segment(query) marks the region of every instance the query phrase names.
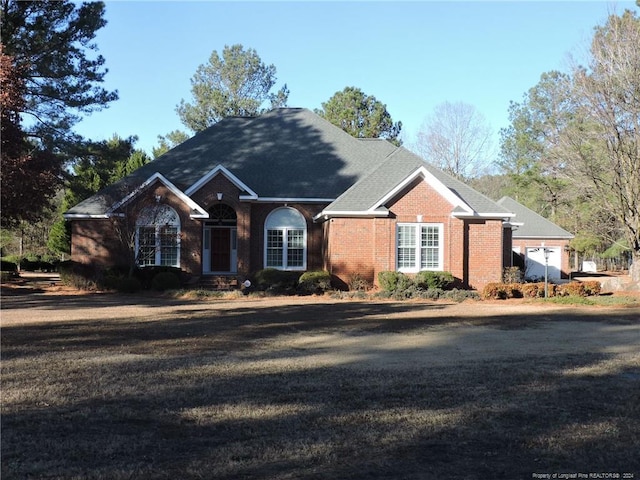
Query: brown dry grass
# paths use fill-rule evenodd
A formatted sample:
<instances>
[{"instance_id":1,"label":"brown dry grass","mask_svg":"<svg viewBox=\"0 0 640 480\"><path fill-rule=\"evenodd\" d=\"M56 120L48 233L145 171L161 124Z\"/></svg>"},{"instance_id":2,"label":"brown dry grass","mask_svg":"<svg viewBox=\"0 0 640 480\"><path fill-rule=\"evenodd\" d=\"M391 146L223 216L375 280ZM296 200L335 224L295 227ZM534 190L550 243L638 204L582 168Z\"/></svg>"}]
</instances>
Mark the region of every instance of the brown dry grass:
<instances>
[{"instance_id":1,"label":"brown dry grass","mask_svg":"<svg viewBox=\"0 0 640 480\"><path fill-rule=\"evenodd\" d=\"M531 478L535 472L628 472L640 475L640 316L638 308L605 308L469 302L456 306L442 303L332 302L322 298L193 302L141 297L18 294L3 297L2 362L2 478L117 479L222 479L427 478L468 479Z\"/></svg>"}]
</instances>

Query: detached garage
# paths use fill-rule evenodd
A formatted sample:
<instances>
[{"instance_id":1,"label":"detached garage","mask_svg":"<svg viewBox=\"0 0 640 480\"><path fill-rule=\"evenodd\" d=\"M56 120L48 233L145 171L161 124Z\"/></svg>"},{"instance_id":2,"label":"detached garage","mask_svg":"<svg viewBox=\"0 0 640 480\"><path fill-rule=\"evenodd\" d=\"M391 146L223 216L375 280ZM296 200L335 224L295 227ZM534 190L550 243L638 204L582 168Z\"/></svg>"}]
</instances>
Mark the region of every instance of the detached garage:
<instances>
[{"instance_id":1,"label":"detached garage","mask_svg":"<svg viewBox=\"0 0 640 480\"><path fill-rule=\"evenodd\" d=\"M511 221L513 230L512 235L512 248L516 258L520 260L524 269L524 275L526 279L542 279L545 275L545 265L548 269L548 279L557 280L564 278L568 278L570 273L568 248L569 242L574 236L562 228L511 198L506 196L500 199L497 203L515 214Z\"/></svg>"}]
</instances>

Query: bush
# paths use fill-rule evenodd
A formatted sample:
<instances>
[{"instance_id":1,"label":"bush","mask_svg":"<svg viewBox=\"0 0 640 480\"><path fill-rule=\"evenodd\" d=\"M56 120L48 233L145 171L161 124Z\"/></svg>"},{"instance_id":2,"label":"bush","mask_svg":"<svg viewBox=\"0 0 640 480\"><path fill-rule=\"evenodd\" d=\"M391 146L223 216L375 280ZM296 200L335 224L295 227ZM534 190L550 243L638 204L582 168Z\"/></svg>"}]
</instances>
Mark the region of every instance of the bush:
<instances>
[{"instance_id":1,"label":"bush","mask_svg":"<svg viewBox=\"0 0 640 480\"><path fill-rule=\"evenodd\" d=\"M508 299L507 285L503 283L493 282L489 283L484 287L481 295L483 299Z\"/></svg>"},{"instance_id":2,"label":"bush","mask_svg":"<svg viewBox=\"0 0 640 480\"><path fill-rule=\"evenodd\" d=\"M174 274L179 279L181 278L182 272L180 268L167 266L146 266L137 268L134 272L134 276L139 280L143 289L149 289L153 288L152 281L159 273L170 272ZM114 267L120 271L122 267Z\"/></svg>"},{"instance_id":3,"label":"bush","mask_svg":"<svg viewBox=\"0 0 640 480\"><path fill-rule=\"evenodd\" d=\"M323 293L331 289L331 276L329 272L325 271L311 271L303 273L299 278L298 285L300 290L304 293L312 293L310 294Z\"/></svg>"},{"instance_id":4,"label":"bush","mask_svg":"<svg viewBox=\"0 0 640 480\"><path fill-rule=\"evenodd\" d=\"M59 263L58 270L59 268L61 282L66 285L82 290L97 290L103 278L100 270L93 266L72 261L67 261Z\"/></svg>"},{"instance_id":5,"label":"bush","mask_svg":"<svg viewBox=\"0 0 640 480\"><path fill-rule=\"evenodd\" d=\"M600 282L598 281L586 281L584 282L583 282L585 294L588 296L596 296L600 294L601 293L601 289L602 287Z\"/></svg>"},{"instance_id":6,"label":"bush","mask_svg":"<svg viewBox=\"0 0 640 480\"><path fill-rule=\"evenodd\" d=\"M119 284L118 282L117 290L124 293L135 293L141 290L142 286L139 279L135 277L125 277L120 279Z\"/></svg>"},{"instance_id":7,"label":"bush","mask_svg":"<svg viewBox=\"0 0 640 480\"><path fill-rule=\"evenodd\" d=\"M405 291L414 285L412 279L403 273L394 271L381 271L378 275L378 282L381 289L387 292L398 292Z\"/></svg>"},{"instance_id":8,"label":"bush","mask_svg":"<svg viewBox=\"0 0 640 480\"><path fill-rule=\"evenodd\" d=\"M587 296L584 284L576 281L574 281L558 286L558 295L563 297L568 296L578 296L583 297Z\"/></svg>"},{"instance_id":9,"label":"bush","mask_svg":"<svg viewBox=\"0 0 640 480\"><path fill-rule=\"evenodd\" d=\"M253 277L253 284L258 290L269 291L274 294L281 293L291 293L296 291L299 279L302 273L302 272L283 271L272 268L268 268L256 272Z\"/></svg>"},{"instance_id":10,"label":"bush","mask_svg":"<svg viewBox=\"0 0 640 480\"><path fill-rule=\"evenodd\" d=\"M438 289L447 290L451 288L455 280L452 274L449 272L421 271L416 274L414 280L415 285L423 290L434 289Z\"/></svg>"},{"instance_id":11,"label":"bush","mask_svg":"<svg viewBox=\"0 0 640 480\"><path fill-rule=\"evenodd\" d=\"M119 290L121 283L125 277L112 274L105 274L102 280L101 285L103 289L110 290Z\"/></svg>"},{"instance_id":12,"label":"bush","mask_svg":"<svg viewBox=\"0 0 640 480\"><path fill-rule=\"evenodd\" d=\"M476 300L480 298L477 292L469 290L455 289L454 289L442 292L441 298L448 299L458 302L461 302L468 299L472 299Z\"/></svg>"},{"instance_id":13,"label":"bush","mask_svg":"<svg viewBox=\"0 0 640 480\"><path fill-rule=\"evenodd\" d=\"M531 298L544 297L544 283L537 282L535 283L527 283L522 285L522 291L523 297L527 298Z\"/></svg>"},{"instance_id":14,"label":"bush","mask_svg":"<svg viewBox=\"0 0 640 480\"><path fill-rule=\"evenodd\" d=\"M359 291L363 292L367 291L371 289L371 283L359 274L355 273L349 277L348 281L348 285L349 291Z\"/></svg>"},{"instance_id":15,"label":"bush","mask_svg":"<svg viewBox=\"0 0 640 480\"><path fill-rule=\"evenodd\" d=\"M153 290L160 291L180 289L181 285L180 279L175 273L167 271L168 272L161 272L154 276L151 283Z\"/></svg>"},{"instance_id":16,"label":"bush","mask_svg":"<svg viewBox=\"0 0 640 480\"><path fill-rule=\"evenodd\" d=\"M444 296L445 291L441 289L432 288L434 289L419 290L415 292L415 298L425 299L430 300L436 300Z\"/></svg>"},{"instance_id":17,"label":"bush","mask_svg":"<svg viewBox=\"0 0 640 480\"><path fill-rule=\"evenodd\" d=\"M16 263L4 260L0 260L0 271L4 272L17 273L17 265Z\"/></svg>"},{"instance_id":18,"label":"bush","mask_svg":"<svg viewBox=\"0 0 640 480\"><path fill-rule=\"evenodd\" d=\"M507 284L515 284L522 283L523 275L522 271L519 267L516 266L512 267L508 267L503 270L503 282Z\"/></svg>"}]
</instances>

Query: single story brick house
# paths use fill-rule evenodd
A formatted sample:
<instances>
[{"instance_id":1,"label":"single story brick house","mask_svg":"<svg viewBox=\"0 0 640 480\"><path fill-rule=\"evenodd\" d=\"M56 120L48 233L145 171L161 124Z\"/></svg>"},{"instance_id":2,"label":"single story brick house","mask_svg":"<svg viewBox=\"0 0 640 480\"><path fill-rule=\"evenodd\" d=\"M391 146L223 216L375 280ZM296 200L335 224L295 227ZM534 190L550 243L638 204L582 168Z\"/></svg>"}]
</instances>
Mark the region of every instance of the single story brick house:
<instances>
[{"instance_id":1,"label":"single story brick house","mask_svg":"<svg viewBox=\"0 0 640 480\"><path fill-rule=\"evenodd\" d=\"M410 273L427 270L452 272L462 286L477 288L501 280L503 268L511 265L511 220L514 214L509 205L500 205L405 149L380 139L355 139L308 109L281 108L254 118L228 117L67 211L64 216L72 225L72 260L103 266L126 263L132 257L140 265L172 265L195 278L217 275L233 276L242 281L256 271L267 268L300 271L325 269L347 284L353 274L375 283L379 271L394 270Z\"/></svg>"},{"instance_id":2,"label":"single story brick house","mask_svg":"<svg viewBox=\"0 0 640 480\"><path fill-rule=\"evenodd\" d=\"M547 275L550 280L568 279L570 275L569 256L569 243L574 235L508 196L500 198L497 203L514 213L511 222L513 227L512 236L512 250L522 263L525 279L544 279L545 263L547 267Z\"/></svg>"}]
</instances>

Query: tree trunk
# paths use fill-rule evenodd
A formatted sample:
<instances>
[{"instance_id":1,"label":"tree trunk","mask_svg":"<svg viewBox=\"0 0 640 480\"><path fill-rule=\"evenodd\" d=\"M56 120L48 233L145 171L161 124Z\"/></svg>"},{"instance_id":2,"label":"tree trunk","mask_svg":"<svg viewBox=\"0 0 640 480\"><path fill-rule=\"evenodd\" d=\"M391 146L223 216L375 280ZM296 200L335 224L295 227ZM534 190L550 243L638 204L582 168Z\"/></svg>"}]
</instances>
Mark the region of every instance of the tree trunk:
<instances>
[{"instance_id":1,"label":"tree trunk","mask_svg":"<svg viewBox=\"0 0 640 480\"><path fill-rule=\"evenodd\" d=\"M632 263L629 269L629 274L631 278L632 282L640 284L640 254L634 252L632 259Z\"/></svg>"}]
</instances>

